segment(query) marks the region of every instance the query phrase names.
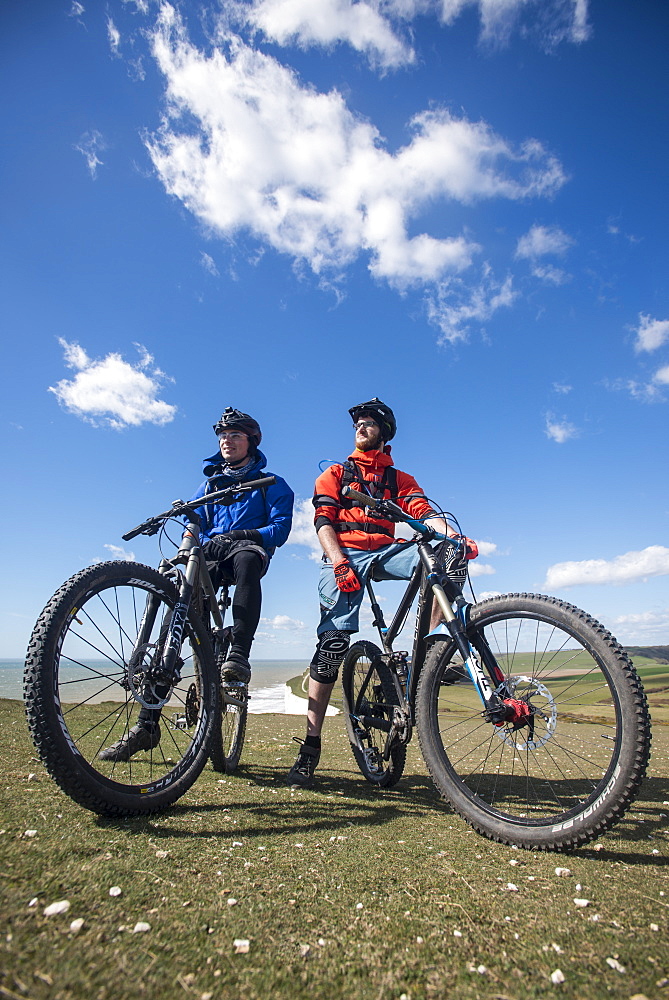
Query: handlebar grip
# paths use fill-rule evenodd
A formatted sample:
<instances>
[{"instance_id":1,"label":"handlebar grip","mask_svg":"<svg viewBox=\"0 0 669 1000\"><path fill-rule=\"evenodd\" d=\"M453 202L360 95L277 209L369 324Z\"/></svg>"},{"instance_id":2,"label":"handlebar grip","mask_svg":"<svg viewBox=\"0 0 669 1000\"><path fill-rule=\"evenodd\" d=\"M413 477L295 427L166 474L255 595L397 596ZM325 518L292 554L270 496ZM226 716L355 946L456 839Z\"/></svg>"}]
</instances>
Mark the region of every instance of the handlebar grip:
<instances>
[{"instance_id":1,"label":"handlebar grip","mask_svg":"<svg viewBox=\"0 0 669 1000\"><path fill-rule=\"evenodd\" d=\"M276 476L267 476L253 481L244 482L239 485L248 488L258 488L267 487L276 484Z\"/></svg>"},{"instance_id":2,"label":"handlebar grip","mask_svg":"<svg viewBox=\"0 0 669 1000\"><path fill-rule=\"evenodd\" d=\"M375 507L377 503L376 499L373 498L367 494L364 494L356 490L351 485L343 487L341 492L345 496L356 501L364 506Z\"/></svg>"},{"instance_id":3,"label":"handlebar grip","mask_svg":"<svg viewBox=\"0 0 669 1000\"><path fill-rule=\"evenodd\" d=\"M137 527L126 533L121 536L123 541L129 541L141 534L145 526L141 525Z\"/></svg>"}]
</instances>

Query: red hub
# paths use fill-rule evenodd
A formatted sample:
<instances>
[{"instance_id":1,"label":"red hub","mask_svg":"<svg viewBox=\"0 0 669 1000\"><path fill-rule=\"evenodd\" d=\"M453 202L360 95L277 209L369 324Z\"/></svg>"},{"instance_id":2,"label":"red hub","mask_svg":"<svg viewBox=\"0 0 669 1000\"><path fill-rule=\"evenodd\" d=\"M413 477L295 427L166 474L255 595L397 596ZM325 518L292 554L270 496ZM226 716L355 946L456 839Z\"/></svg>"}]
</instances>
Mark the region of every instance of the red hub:
<instances>
[{"instance_id":1,"label":"red hub","mask_svg":"<svg viewBox=\"0 0 669 1000\"><path fill-rule=\"evenodd\" d=\"M532 715L532 711L529 705L524 701L511 698L507 698L502 701L507 707L507 718L502 722L496 722L495 725L499 727L510 724L515 728L520 728Z\"/></svg>"}]
</instances>

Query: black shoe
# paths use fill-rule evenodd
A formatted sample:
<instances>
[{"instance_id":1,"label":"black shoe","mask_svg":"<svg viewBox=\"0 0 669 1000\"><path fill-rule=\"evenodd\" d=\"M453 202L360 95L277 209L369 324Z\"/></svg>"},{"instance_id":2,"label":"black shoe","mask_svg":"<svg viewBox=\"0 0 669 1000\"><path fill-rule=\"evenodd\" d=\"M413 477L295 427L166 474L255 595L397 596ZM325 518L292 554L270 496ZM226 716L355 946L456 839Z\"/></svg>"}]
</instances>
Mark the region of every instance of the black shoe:
<instances>
[{"instance_id":1,"label":"black shoe","mask_svg":"<svg viewBox=\"0 0 669 1000\"><path fill-rule=\"evenodd\" d=\"M127 762L136 752L151 750L157 746L161 737L160 727L156 725L155 729L149 729L137 723L124 737L111 746L101 751L98 755L99 759L116 762Z\"/></svg>"},{"instance_id":2,"label":"black shoe","mask_svg":"<svg viewBox=\"0 0 669 1000\"><path fill-rule=\"evenodd\" d=\"M294 737L293 740L302 745L295 763L288 774L287 783L293 785L299 785L303 787L311 787L314 782L314 772L319 762L321 753L320 749L315 748Z\"/></svg>"},{"instance_id":3,"label":"black shoe","mask_svg":"<svg viewBox=\"0 0 669 1000\"><path fill-rule=\"evenodd\" d=\"M248 658L242 654L231 650L227 660L223 664L221 669L222 679L230 681L238 681L246 683L250 680L251 674L250 664Z\"/></svg>"}]
</instances>

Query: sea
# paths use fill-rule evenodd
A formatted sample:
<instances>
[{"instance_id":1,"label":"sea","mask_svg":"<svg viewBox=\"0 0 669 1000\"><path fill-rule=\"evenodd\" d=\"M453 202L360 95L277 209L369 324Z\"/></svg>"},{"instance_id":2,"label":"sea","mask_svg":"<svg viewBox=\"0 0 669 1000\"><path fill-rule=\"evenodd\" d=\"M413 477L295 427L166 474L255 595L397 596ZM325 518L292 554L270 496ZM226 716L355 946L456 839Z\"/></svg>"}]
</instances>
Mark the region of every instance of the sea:
<instances>
[{"instance_id":1,"label":"sea","mask_svg":"<svg viewBox=\"0 0 669 1000\"><path fill-rule=\"evenodd\" d=\"M249 687L250 700L249 712L253 714L278 714L305 715L307 706L306 691L306 673L308 669L308 660L256 660L252 659L252 675ZM0 664L0 698L22 700L22 681L24 664L22 660L1 659ZM300 697L293 694L287 682L297 677L304 679L304 683L296 686L305 696ZM330 707L328 713L335 714L337 709ZM70 688L71 696L76 697L75 690Z\"/></svg>"}]
</instances>

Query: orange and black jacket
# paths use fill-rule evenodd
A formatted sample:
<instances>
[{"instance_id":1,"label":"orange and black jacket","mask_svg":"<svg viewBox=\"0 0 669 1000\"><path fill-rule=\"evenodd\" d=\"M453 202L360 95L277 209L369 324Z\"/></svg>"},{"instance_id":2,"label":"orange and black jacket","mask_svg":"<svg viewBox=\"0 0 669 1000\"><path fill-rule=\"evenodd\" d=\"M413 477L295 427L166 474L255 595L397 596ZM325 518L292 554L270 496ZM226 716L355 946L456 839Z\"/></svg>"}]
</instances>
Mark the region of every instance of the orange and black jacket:
<instances>
[{"instance_id":1,"label":"orange and black jacket","mask_svg":"<svg viewBox=\"0 0 669 1000\"><path fill-rule=\"evenodd\" d=\"M336 532L341 547L369 551L374 551L394 541L395 523L376 516L370 508L357 506L340 495L345 472L343 464L334 464L321 474L316 481L313 502L315 509L314 523L317 531L325 524L331 524ZM393 475L389 476L387 469L394 465L387 445L385 451L374 450L367 452L355 450L348 460L356 475L357 481L364 483L372 495L378 498L392 499L413 518L418 519L435 515L435 511L427 501L422 491L413 477L393 467ZM355 480L350 484L355 488Z\"/></svg>"}]
</instances>

